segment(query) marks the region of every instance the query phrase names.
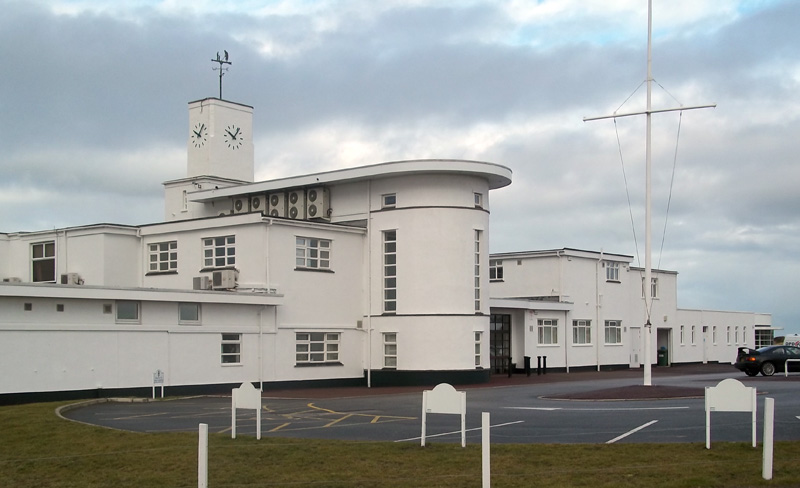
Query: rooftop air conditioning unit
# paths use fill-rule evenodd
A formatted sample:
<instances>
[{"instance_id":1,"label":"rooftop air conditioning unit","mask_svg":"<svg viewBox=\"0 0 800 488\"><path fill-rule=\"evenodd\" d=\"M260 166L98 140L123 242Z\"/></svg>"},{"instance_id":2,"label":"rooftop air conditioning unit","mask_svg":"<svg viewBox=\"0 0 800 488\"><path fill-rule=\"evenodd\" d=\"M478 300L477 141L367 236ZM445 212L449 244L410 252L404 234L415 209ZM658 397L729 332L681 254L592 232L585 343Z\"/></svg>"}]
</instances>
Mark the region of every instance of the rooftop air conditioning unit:
<instances>
[{"instance_id":1,"label":"rooftop air conditioning unit","mask_svg":"<svg viewBox=\"0 0 800 488\"><path fill-rule=\"evenodd\" d=\"M60 283L64 285L79 285L83 283L83 281L78 273L67 273L60 275Z\"/></svg>"},{"instance_id":2,"label":"rooftop air conditioning unit","mask_svg":"<svg viewBox=\"0 0 800 488\"><path fill-rule=\"evenodd\" d=\"M193 290L211 290L211 279L207 276L199 276L193 278Z\"/></svg>"},{"instance_id":3,"label":"rooftop air conditioning unit","mask_svg":"<svg viewBox=\"0 0 800 488\"><path fill-rule=\"evenodd\" d=\"M293 219L306 220L306 198L304 190L293 190L288 193L288 217Z\"/></svg>"},{"instance_id":4,"label":"rooftop air conditioning unit","mask_svg":"<svg viewBox=\"0 0 800 488\"><path fill-rule=\"evenodd\" d=\"M309 188L307 192L307 215L309 219L320 219L329 220L330 218L329 192L327 188L320 187Z\"/></svg>"},{"instance_id":5,"label":"rooftop air conditioning unit","mask_svg":"<svg viewBox=\"0 0 800 488\"><path fill-rule=\"evenodd\" d=\"M268 201L269 205L268 209L269 213L268 215L272 217L286 217L286 197L284 193L273 193L268 195Z\"/></svg>"},{"instance_id":6,"label":"rooftop air conditioning unit","mask_svg":"<svg viewBox=\"0 0 800 488\"><path fill-rule=\"evenodd\" d=\"M212 289L219 289L226 290L236 288L237 274L236 270L230 269L225 269L227 270L214 271L212 275Z\"/></svg>"},{"instance_id":7,"label":"rooftop air conditioning unit","mask_svg":"<svg viewBox=\"0 0 800 488\"><path fill-rule=\"evenodd\" d=\"M235 214L246 213L250 211L250 203L248 197L235 197L232 199L233 203L233 210Z\"/></svg>"},{"instance_id":8,"label":"rooftop air conditioning unit","mask_svg":"<svg viewBox=\"0 0 800 488\"><path fill-rule=\"evenodd\" d=\"M267 196L262 194L258 194L260 195L255 195L250 197L250 207L251 211L255 212L259 212L266 213L268 205Z\"/></svg>"}]
</instances>

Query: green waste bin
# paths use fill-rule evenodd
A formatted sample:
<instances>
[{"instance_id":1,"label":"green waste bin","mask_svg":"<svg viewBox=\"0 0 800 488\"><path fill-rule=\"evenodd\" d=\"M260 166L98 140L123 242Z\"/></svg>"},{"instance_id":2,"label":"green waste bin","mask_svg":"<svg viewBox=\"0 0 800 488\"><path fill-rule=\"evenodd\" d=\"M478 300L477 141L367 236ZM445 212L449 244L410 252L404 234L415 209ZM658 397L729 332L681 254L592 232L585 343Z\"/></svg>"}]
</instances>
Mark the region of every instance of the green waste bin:
<instances>
[{"instance_id":1,"label":"green waste bin","mask_svg":"<svg viewBox=\"0 0 800 488\"><path fill-rule=\"evenodd\" d=\"M668 366L668 351L666 347L662 346L657 352L657 365L660 366Z\"/></svg>"}]
</instances>

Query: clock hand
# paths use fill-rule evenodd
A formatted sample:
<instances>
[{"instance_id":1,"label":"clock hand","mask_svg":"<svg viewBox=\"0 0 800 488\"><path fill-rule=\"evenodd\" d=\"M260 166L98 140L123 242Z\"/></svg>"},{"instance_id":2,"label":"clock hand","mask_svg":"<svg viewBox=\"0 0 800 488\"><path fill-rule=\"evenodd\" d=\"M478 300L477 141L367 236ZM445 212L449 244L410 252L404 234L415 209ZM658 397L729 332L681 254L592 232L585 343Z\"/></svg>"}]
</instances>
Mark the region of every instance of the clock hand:
<instances>
[{"instance_id":1,"label":"clock hand","mask_svg":"<svg viewBox=\"0 0 800 488\"><path fill-rule=\"evenodd\" d=\"M196 131L193 131L193 132L197 138L200 138L201 137L201 133Z\"/></svg>"},{"instance_id":2,"label":"clock hand","mask_svg":"<svg viewBox=\"0 0 800 488\"><path fill-rule=\"evenodd\" d=\"M235 139L238 135L240 131L240 128L237 128L236 133L234 136Z\"/></svg>"}]
</instances>

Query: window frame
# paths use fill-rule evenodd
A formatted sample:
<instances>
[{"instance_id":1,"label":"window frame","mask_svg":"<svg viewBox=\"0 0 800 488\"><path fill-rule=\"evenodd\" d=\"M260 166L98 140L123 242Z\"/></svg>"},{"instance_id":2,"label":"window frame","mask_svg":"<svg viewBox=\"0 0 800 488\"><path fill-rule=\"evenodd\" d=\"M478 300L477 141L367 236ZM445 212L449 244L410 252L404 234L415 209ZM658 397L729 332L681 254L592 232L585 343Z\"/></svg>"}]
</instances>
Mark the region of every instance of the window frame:
<instances>
[{"instance_id":1,"label":"window frame","mask_svg":"<svg viewBox=\"0 0 800 488\"><path fill-rule=\"evenodd\" d=\"M479 331L474 331L474 349L475 365L476 369L482 369L482 353L481 355L482 348L482 344L483 332Z\"/></svg>"},{"instance_id":2,"label":"window frame","mask_svg":"<svg viewBox=\"0 0 800 488\"><path fill-rule=\"evenodd\" d=\"M573 345L592 345L591 320L587 319L573 319Z\"/></svg>"},{"instance_id":3,"label":"window frame","mask_svg":"<svg viewBox=\"0 0 800 488\"><path fill-rule=\"evenodd\" d=\"M115 322L121 324L141 324L141 302L136 300L116 300L114 306L114 312ZM125 317L120 317L120 313L126 311L126 307L132 304L135 308L135 318ZM126 305L121 309L120 305Z\"/></svg>"},{"instance_id":4,"label":"window frame","mask_svg":"<svg viewBox=\"0 0 800 488\"><path fill-rule=\"evenodd\" d=\"M543 318L537 320L537 344L541 346L559 346L558 337L558 319L550 318ZM546 336L546 332L549 332L549 338ZM550 342L545 342L547 338Z\"/></svg>"},{"instance_id":5,"label":"window frame","mask_svg":"<svg viewBox=\"0 0 800 488\"><path fill-rule=\"evenodd\" d=\"M56 252L56 240L49 240L31 243L30 246L31 281L35 283L55 283L57 279ZM52 263L52 279L42 279L43 272L50 272L50 269L43 269L47 263ZM41 249L41 256L37 256L37 249ZM52 254L48 254L49 250Z\"/></svg>"},{"instance_id":6,"label":"window frame","mask_svg":"<svg viewBox=\"0 0 800 488\"><path fill-rule=\"evenodd\" d=\"M482 209L484 208L483 201L483 194L478 192L474 192L474 204L475 208L479 208Z\"/></svg>"},{"instance_id":7,"label":"window frame","mask_svg":"<svg viewBox=\"0 0 800 488\"><path fill-rule=\"evenodd\" d=\"M236 262L236 236L235 235L229 235L209 237L203 237L201 240L201 246L202 250L201 257L203 266L203 270L230 269L235 268ZM219 257L218 250L224 250L224 253ZM218 241L222 239L222 244Z\"/></svg>"},{"instance_id":8,"label":"window frame","mask_svg":"<svg viewBox=\"0 0 800 488\"><path fill-rule=\"evenodd\" d=\"M396 208L397 204L397 197L396 193L389 193L381 195L381 209L392 209Z\"/></svg>"},{"instance_id":9,"label":"window frame","mask_svg":"<svg viewBox=\"0 0 800 488\"><path fill-rule=\"evenodd\" d=\"M179 325L200 325L202 320L202 307L201 303L195 302L178 302L178 321ZM183 312L185 307L187 307L190 306L196 309L196 319L190 319L184 318Z\"/></svg>"},{"instance_id":10,"label":"window frame","mask_svg":"<svg viewBox=\"0 0 800 488\"><path fill-rule=\"evenodd\" d=\"M382 304L384 314L397 314L397 229L387 230L382 232L382 245L383 291Z\"/></svg>"},{"instance_id":11,"label":"window frame","mask_svg":"<svg viewBox=\"0 0 800 488\"><path fill-rule=\"evenodd\" d=\"M220 364L223 366L240 366L242 363L241 359L242 353L242 333L221 333L220 352ZM226 351L226 346L234 346L232 347L228 347ZM229 358L234 360L225 360Z\"/></svg>"},{"instance_id":12,"label":"window frame","mask_svg":"<svg viewBox=\"0 0 800 488\"><path fill-rule=\"evenodd\" d=\"M397 332L385 332L382 334L383 338L383 369L390 369L394 370L397 369L398 352L397 345Z\"/></svg>"},{"instance_id":13,"label":"window frame","mask_svg":"<svg viewBox=\"0 0 800 488\"><path fill-rule=\"evenodd\" d=\"M295 236L295 270L331 271L332 240L312 237Z\"/></svg>"},{"instance_id":14,"label":"window frame","mask_svg":"<svg viewBox=\"0 0 800 488\"><path fill-rule=\"evenodd\" d=\"M148 274L177 273L178 265L178 251L177 240L168 241L154 242L148 244ZM166 269L161 269L162 265L166 265ZM161 247L167 245L166 250ZM166 259L161 258L166 257Z\"/></svg>"},{"instance_id":15,"label":"window frame","mask_svg":"<svg viewBox=\"0 0 800 488\"><path fill-rule=\"evenodd\" d=\"M489 276L490 282L498 282L504 280L503 261L502 259L489 259Z\"/></svg>"},{"instance_id":16,"label":"window frame","mask_svg":"<svg viewBox=\"0 0 800 488\"><path fill-rule=\"evenodd\" d=\"M605 261L606 271L606 282L620 282L619 274L620 268L620 263L615 261Z\"/></svg>"},{"instance_id":17,"label":"window frame","mask_svg":"<svg viewBox=\"0 0 800 488\"><path fill-rule=\"evenodd\" d=\"M474 230L474 240L475 244L474 251L475 256L474 275L474 303L475 313L477 314L481 313L482 309L481 277L481 248L482 230Z\"/></svg>"},{"instance_id":18,"label":"window frame","mask_svg":"<svg viewBox=\"0 0 800 488\"><path fill-rule=\"evenodd\" d=\"M295 332L295 366L305 366L341 364L340 359L341 332L319 331ZM306 355L305 359L301 359L301 355ZM316 359L313 356L322 356ZM300 336L307 336L304 339Z\"/></svg>"},{"instance_id":19,"label":"window frame","mask_svg":"<svg viewBox=\"0 0 800 488\"><path fill-rule=\"evenodd\" d=\"M622 320L604 320L604 345L618 345L623 344L622 335ZM612 339L616 339L616 341L609 341L610 332L616 337L612 337Z\"/></svg>"}]
</instances>

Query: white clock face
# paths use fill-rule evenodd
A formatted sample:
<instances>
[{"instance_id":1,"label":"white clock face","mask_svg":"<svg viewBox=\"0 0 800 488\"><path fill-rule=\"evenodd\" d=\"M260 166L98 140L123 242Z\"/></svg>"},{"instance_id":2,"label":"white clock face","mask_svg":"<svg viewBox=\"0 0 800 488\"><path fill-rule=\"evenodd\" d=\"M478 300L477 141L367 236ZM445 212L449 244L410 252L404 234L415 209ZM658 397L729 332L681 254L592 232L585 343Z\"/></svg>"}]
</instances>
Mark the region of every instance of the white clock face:
<instances>
[{"instance_id":1,"label":"white clock face","mask_svg":"<svg viewBox=\"0 0 800 488\"><path fill-rule=\"evenodd\" d=\"M242 129L234 125L230 125L225 128L224 133L224 139L228 147L234 150L240 148L243 143L243 134Z\"/></svg>"},{"instance_id":2,"label":"white clock face","mask_svg":"<svg viewBox=\"0 0 800 488\"><path fill-rule=\"evenodd\" d=\"M192 129L190 136L190 138L195 147L199 148L203 146L206 141L208 136L206 127L204 123L197 123Z\"/></svg>"}]
</instances>

